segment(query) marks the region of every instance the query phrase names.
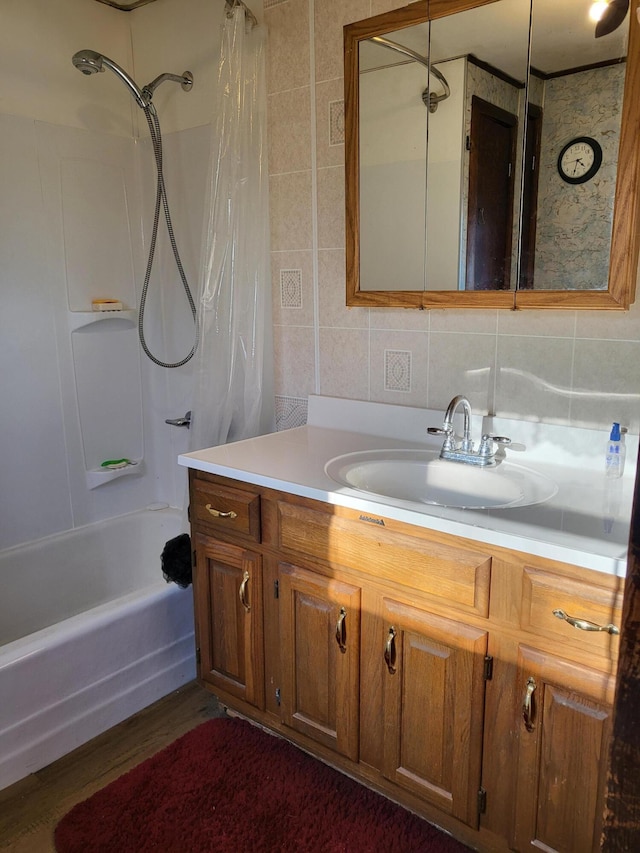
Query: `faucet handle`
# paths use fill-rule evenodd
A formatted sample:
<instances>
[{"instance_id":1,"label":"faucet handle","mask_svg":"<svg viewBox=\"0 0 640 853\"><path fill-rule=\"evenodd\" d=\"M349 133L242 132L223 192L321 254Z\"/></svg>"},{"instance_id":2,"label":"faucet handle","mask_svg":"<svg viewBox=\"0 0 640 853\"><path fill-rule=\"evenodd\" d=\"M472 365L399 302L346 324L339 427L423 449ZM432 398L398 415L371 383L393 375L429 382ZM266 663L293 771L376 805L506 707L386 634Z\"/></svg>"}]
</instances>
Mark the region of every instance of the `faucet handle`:
<instances>
[{"instance_id":1,"label":"faucet handle","mask_svg":"<svg viewBox=\"0 0 640 853\"><path fill-rule=\"evenodd\" d=\"M511 444L511 440L509 437L496 435L489 433L483 434L480 446L478 450L479 455L485 457L491 456L493 451L492 442L501 445L507 445Z\"/></svg>"},{"instance_id":2,"label":"faucet handle","mask_svg":"<svg viewBox=\"0 0 640 853\"><path fill-rule=\"evenodd\" d=\"M427 433L434 435L441 435L445 436L442 448L443 451L455 450L455 433L453 428L451 425L447 425L441 428L439 427L427 427Z\"/></svg>"}]
</instances>

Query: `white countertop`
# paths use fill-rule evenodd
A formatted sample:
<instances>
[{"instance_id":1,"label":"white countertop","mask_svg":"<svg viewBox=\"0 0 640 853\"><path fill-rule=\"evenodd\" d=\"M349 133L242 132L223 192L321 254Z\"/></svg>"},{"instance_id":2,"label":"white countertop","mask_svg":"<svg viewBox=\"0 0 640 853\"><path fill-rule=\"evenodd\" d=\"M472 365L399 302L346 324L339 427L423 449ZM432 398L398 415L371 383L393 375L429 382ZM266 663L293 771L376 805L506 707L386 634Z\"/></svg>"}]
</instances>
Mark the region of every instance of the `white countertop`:
<instances>
[{"instance_id":1,"label":"white countertop","mask_svg":"<svg viewBox=\"0 0 640 853\"><path fill-rule=\"evenodd\" d=\"M181 455L177 461L183 466L298 495L478 541L569 563L617 576L625 576L628 540L638 441L636 436L626 436L627 458L624 478L608 481L603 474L607 432L474 416L472 434L477 440L481 430L510 436L514 445L505 451L508 460L546 474L558 484L558 494L541 504L501 509L469 510L418 504L365 493L337 484L325 472L325 464L339 455L366 450L406 448L439 448L443 439L426 435L426 426L441 426L443 413L426 410L321 397L309 397L309 425L285 431Z\"/></svg>"}]
</instances>

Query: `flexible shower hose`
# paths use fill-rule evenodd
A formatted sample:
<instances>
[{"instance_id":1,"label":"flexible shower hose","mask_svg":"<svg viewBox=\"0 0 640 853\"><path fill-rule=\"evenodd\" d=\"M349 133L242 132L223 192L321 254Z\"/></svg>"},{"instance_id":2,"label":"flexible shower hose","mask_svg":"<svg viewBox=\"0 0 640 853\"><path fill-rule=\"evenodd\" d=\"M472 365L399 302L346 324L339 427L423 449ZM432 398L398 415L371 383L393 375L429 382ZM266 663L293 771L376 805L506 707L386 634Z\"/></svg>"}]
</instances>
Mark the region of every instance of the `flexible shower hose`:
<instances>
[{"instance_id":1,"label":"flexible shower hose","mask_svg":"<svg viewBox=\"0 0 640 853\"><path fill-rule=\"evenodd\" d=\"M195 303L180 258L173 229L164 181L162 143L159 121L154 105L150 102L143 109L149 127L157 170L157 185L153 226L145 275L140 300L140 308L138 322L139 339L144 352L156 365L165 368L178 368L190 361L198 346L198 329ZM147 295L154 259L156 246L161 204L163 208L168 234L176 264L191 310L195 327L195 342L189 353L182 360L174 362L165 362L155 356L149 349L146 343L144 333L144 314Z\"/></svg>"}]
</instances>

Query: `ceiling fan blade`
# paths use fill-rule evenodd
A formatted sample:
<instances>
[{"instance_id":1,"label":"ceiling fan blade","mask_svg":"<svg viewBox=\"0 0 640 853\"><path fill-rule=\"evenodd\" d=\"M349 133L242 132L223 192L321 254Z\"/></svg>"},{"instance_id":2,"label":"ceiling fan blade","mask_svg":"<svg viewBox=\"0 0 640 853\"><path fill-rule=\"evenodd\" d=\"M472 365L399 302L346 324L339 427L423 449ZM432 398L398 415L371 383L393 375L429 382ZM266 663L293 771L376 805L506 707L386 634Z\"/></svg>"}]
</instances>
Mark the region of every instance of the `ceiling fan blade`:
<instances>
[{"instance_id":1,"label":"ceiling fan blade","mask_svg":"<svg viewBox=\"0 0 640 853\"><path fill-rule=\"evenodd\" d=\"M609 34L616 30L622 23L626 15L629 8L629 0L611 0L606 9L600 21L596 24L595 33L595 37L598 38Z\"/></svg>"}]
</instances>

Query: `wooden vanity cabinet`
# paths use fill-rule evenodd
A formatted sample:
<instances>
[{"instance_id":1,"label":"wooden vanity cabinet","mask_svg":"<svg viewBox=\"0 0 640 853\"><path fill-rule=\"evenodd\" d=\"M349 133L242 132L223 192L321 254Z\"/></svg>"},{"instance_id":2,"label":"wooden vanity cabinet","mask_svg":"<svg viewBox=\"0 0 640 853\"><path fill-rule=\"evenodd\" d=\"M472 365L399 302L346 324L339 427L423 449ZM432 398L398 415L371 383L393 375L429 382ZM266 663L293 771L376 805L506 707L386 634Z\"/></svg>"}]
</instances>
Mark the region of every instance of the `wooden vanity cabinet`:
<instances>
[{"instance_id":1,"label":"wooden vanity cabinet","mask_svg":"<svg viewBox=\"0 0 640 853\"><path fill-rule=\"evenodd\" d=\"M198 674L201 681L215 691L224 693L260 709L264 708L264 687L262 556L255 548L260 539L260 499L258 494L249 490L225 487L205 474L190 479L190 517L192 529L194 595Z\"/></svg>"},{"instance_id":2,"label":"wooden vanity cabinet","mask_svg":"<svg viewBox=\"0 0 640 853\"><path fill-rule=\"evenodd\" d=\"M515 794L515 821L512 839L514 849L519 851L536 850L557 851L561 853L595 853L600 850L608 746L610 737L613 694L616 679L603 672L521 645L519 649L516 681L522 696L522 719L517 738L517 772Z\"/></svg>"},{"instance_id":3,"label":"wooden vanity cabinet","mask_svg":"<svg viewBox=\"0 0 640 853\"><path fill-rule=\"evenodd\" d=\"M606 575L286 494L191 470L191 513L199 679L227 705L286 737L441 826L477 850L501 852L541 849L563 853L587 853L598 849L618 638L577 629L552 613L559 608L574 617L600 623L621 622L621 580Z\"/></svg>"},{"instance_id":4,"label":"wooden vanity cabinet","mask_svg":"<svg viewBox=\"0 0 640 853\"><path fill-rule=\"evenodd\" d=\"M611 730L618 637L605 631L581 631L556 615L560 610L570 619L587 620L595 625L621 624L622 593L615 578L599 575L588 583L577 573L573 576L538 566L524 565L522 576L519 640L517 650L515 684L520 714L515 745L516 765L514 822L511 840L513 849L520 851L540 849L562 853L595 853L600 850L606 771Z\"/></svg>"},{"instance_id":5,"label":"wooden vanity cabinet","mask_svg":"<svg viewBox=\"0 0 640 853\"><path fill-rule=\"evenodd\" d=\"M277 501L277 549L317 568L304 574L308 580L328 572L333 584L341 580L354 595L362 590L361 670L359 685L349 702L340 697L345 712L351 714L360 698L360 759L380 785L389 782L394 793L405 792L470 826L478 827L478 791L480 787L484 696L484 658L486 653L490 571L490 555L473 545L469 548L449 545L444 538L425 534L380 518L324 506L315 502L286 498ZM317 636L328 636L340 610L348 613L334 593L335 610L332 623ZM295 643L292 630L280 630L283 653ZM290 620L291 604L281 611L280 624ZM325 683L323 663L319 664L318 686ZM358 757L358 743L354 743L350 758ZM283 688L282 701L295 690ZM471 615L480 626L466 624ZM336 642L332 642L332 656L337 654Z\"/></svg>"},{"instance_id":6,"label":"wooden vanity cabinet","mask_svg":"<svg viewBox=\"0 0 640 853\"><path fill-rule=\"evenodd\" d=\"M339 578L330 578L297 566L283 563L279 567L281 674L281 718L284 725L354 761L358 760L360 630L360 587Z\"/></svg>"},{"instance_id":7,"label":"wooden vanity cabinet","mask_svg":"<svg viewBox=\"0 0 640 853\"><path fill-rule=\"evenodd\" d=\"M378 649L379 670L382 681L383 732L382 773L385 778L468 825L478 827L478 793L481 782L482 738L484 714L484 664L488 632L448 617L441 616L383 593L380 608L384 637Z\"/></svg>"},{"instance_id":8,"label":"wooden vanity cabinet","mask_svg":"<svg viewBox=\"0 0 640 853\"><path fill-rule=\"evenodd\" d=\"M501 833L509 825L509 849L519 851L547 850L562 853L589 853L599 850L619 638L604 631L579 631L554 611L601 626L621 623L623 579L511 552L503 552L493 562L490 651L494 659L493 678L487 685L486 718L482 785L487 791L487 809L481 824Z\"/></svg>"},{"instance_id":9,"label":"wooden vanity cabinet","mask_svg":"<svg viewBox=\"0 0 640 853\"><path fill-rule=\"evenodd\" d=\"M195 550L195 565L194 584L196 611L198 662L198 671L200 679L215 690L221 690L258 708L264 708L264 676L262 642L262 573L261 556L243 547L218 541L208 535L196 534L194 538Z\"/></svg>"}]
</instances>

